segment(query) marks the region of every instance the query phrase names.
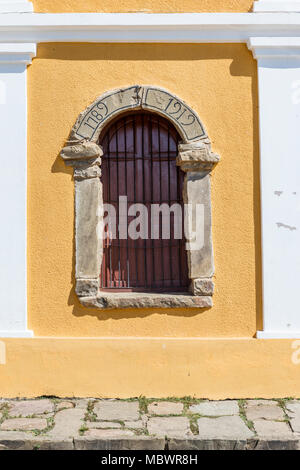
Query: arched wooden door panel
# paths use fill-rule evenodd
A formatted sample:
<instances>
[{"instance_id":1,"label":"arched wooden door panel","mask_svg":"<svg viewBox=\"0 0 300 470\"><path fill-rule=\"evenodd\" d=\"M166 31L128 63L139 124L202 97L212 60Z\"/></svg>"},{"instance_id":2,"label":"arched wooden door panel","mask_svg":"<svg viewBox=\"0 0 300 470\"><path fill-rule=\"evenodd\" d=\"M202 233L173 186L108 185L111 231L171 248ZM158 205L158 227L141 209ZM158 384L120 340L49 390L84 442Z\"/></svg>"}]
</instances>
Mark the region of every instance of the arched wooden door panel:
<instances>
[{"instance_id":1,"label":"arched wooden door panel","mask_svg":"<svg viewBox=\"0 0 300 470\"><path fill-rule=\"evenodd\" d=\"M118 289L136 291L187 291L189 283L184 235L179 240L174 237L174 216L171 212L170 239L162 239L161 222L158 240L151 238L151 204L166 204L170 206L175 203L181 204L182 212L182 234L183 232L183 204L182 195L184 174L176 164L179 135L173 126L165 118L146 112L129 114L114 121L105 129L100 141L104 154L102 160L102 178L104 203L112 204L116 209L117 222L119 218L119 196L128 196L128 209L134 203L142 203L148 210L148 239L121 239L117 229L116 238L104 241L103 259L100 277L100 285L103 290ZM137 216L128 216L128 225Z\"/></svg>"}]
</instances>

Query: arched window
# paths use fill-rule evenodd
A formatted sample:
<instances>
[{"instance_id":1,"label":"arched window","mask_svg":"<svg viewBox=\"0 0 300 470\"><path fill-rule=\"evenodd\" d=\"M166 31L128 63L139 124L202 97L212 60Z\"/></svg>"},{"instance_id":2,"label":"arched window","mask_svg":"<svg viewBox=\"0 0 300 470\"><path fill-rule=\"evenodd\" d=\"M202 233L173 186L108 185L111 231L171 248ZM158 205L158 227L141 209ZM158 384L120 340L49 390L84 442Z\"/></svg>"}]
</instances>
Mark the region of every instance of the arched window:
<instances>
[{"instance_id":1,"label":"arched window","mask_svg":"<svg viewBox=\"0 0 300 470\"><path fill-rule=\"evenodd\" d=\"M211 221L210 172L220 157L212 151L209 138L199 117L191 107L169 91L153 85L134 85L125 88L109 91L98 97L78 118L70 133L67 146L60 153L66 164L74 167L75 197L75 290L82 305L102 309L135 308L203 308L212 306L214 264L213 258ZM115 218L114 230L110 224L108 232L102 231L106 224L105 209L110 208ZM102 237L108 233L109 238Z\"/></svg>"},{"instance_id":2,"label":"arched window","mask_svg":"<svg viewBox=\"0 0 300 470\"><path fill-rule=\"evenodd\" d=\"M148 291L155 292L188 291L189 282L183 223L184 218L183 203L183 189L184 173L176 164L180 136L171 123L166 119L156 114L142 111L119 117L108 125L101 134L99 142L103 150L102 165L103 203L111 205L115 226L108 235L108 226L104 228L106 235L104 242L100 284L101 290ZM119 220L122 225L118 231Z\"/></svg>"}]
</instances>

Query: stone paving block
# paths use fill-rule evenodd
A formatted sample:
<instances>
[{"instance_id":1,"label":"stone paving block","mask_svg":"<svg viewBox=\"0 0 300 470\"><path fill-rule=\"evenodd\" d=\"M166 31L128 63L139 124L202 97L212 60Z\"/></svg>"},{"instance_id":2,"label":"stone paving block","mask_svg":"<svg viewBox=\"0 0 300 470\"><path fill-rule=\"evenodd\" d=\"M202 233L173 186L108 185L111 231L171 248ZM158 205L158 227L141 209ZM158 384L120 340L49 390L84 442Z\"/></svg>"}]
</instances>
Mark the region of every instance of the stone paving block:
<instances>
[{"instance_id":1,"label":"stone paving block","mask_svg":"<svg viewBox=\"0 0 300 470\"><path fill-rule=\"evenodd\" d=\"M46 428L47 428L47 421L46 419L38 418L11 418L13 419L8 419L3 422L0 427L1 430L37 430L42 430Z\"/></svg>"},{"instance_id":2,"label":"stone paving block","mask_svg":"<svg viewBox=\"0 0 300 470\"><path fill-rule=\"evenodd\" d=\"M140 429L144 428L144 422L141 420L137 421L125 421L124 423L125 427L133 429Z\"/></svg>"},{"instance_id":3,"label":"stone paving block","mask_svg":"<svg viewBox=\"0 0 300 470\"><path fill-rule=\"evenodd\" d=\"M258 419L254 421L253 420L254 427L258 435L261 436L268 437L273 436L278 438L279 437L289 437L289 439L292 435L292 432L290 428L287 423L283 422L273 421L262 419Z\"/></svg>"},{"instance_id":4,"label":"stone paving block","mask_svg":"<svg viewBox=\"0 0 300 470\"><path fill-rule=\"evenodd\" d=\"M107 439L80 437L74 440L75 449L78 450L145 450L164 450L165 446L165 438L152 438L144 436L137 436L133 438L124 439L120 438L116 439Z\"/></svg>"},{"instance_id":5,"label":"stone paving block","mask_svg":"<svg viewBox=\"0 0 300 470\"><path fill-rule=\"evenodd\" d=\"M163 401L159 402L154 402L148 405L148 412L155 415L178 415L182 414L183 410L183 405L182 403L178 403Z\"/></svg>"},{"instance_id":6,"label":"stone paving block","mask_svg":"<svg viewBox=\"0 0 300 470\"><path fill-rule=\"evenodd\" d=\"M88 398L86 399L77 399L75 402L75 407L79 409L82 409L87 410L88 405L90 401L94 401L93 400Z\"/></svg>"},{"instance_id":7,"label":"stone paving block","mask_svg":"<svg viewBox=\"0 0 300 470\"><path fill-rule=\"evenodd\" d=\"M225 439L200 439L196 437L192 438L186 439L181 439L171 438L168 442L168 450L193 450L197 451L200 450L245 450L247 446L247 440Z\"/></svg>"},{"instance_id":8,"label":"stone paving block","mask_svg":"<svg viewBox=\"0 0 300 470\"><path fill-rule=\"evenodd\" d=\"M300 401L288 401L285 403L286 411L287 409L287 414L292 417L296 417L294 416L298 414L300 415Z\"/></svg>"},{"instance_id":9,"label":"stone paving block","mask_svg":"<svg viewBox=\"0 0 300 470\"><path fill-rule=\"evenodd\" d=\"M293 431L297 433L300 433L300 417L299 415L294 418L291 418L290 420L290 424L292 428Z\"/></svg>"},{"instance_id":10,"label":"stone paving block","mask_svg":"<svg viewBox=\"0 0 300 470\"><path fill-rule=\"evenodd\" d=\"M121 401L116 401L105 400L97 402L94 407L94 412L99 420L112 420L131 421L135 421L139 419L139 405L138 401L131 402Z\"/></svg>"},{"instance_id":11,"label":"stone paving block","mask_svg":"<svg viewBox=\"0 0 300 470\"><path fill-rule=\"evenodd\" d=\"M54 410L54 404L50 400L46 399L41 399L39 400L32 400L12 402L10 404L9 415L13 417L20 417L18 416L24 417L41 414L53 412Z\"/></svg>"},{"instance_id":12,"label":"stone paving block","mask_svg":"<svg viewBox=\"0 0 300 470\"><path fill-rule=\"evenodd\" d=\"M113 428L117 429L122 427L120 423L104 421L102 422L88 422L88 421L84 424L90 429L102 429Z\"/></svg>"},{"instance_id":13,"label":"stone paving block","mask_svg":"<svg viewBox=\"0 0 300 470\"><path fill-rule=\"evenodd\" d=\"M234 400L226 400L224 401L208 401L202 402L198 404L190 406L189 410L190 412L200 414L206 416L211 416L234 415L239 415L239 409L238 402Z\"/></svg>"},{"instance_id":14,"label":"stone paving block","mask_svg":"<svg viewBox=\"0 0 300 470\"><path fill-rule=\"evenodd\" d=\"M242 419L238 416L222 416L224 417L212 418L201 418L197 420L199 431L199 437L206 439L238 439L243 440L252 437L254 434L246 425Z\"/></svg>"},{"instance_id":15,"label":"stone paving block","mask_svg":"<svg viewBox=\"0 0 300 470\"><path fill-rule=\"evenodd\" d=\"M118 429L90 429L84 433L84 437L88 437L105 439L110 438L117 438L133 436L135 435L133 431L128 430Z\"/></svg>"},{"instance_id":16,"label":"stone paving block","mask_svg":"<svg viewBox=\"0 0 300 470\"><path fill-rule=\"evenodd\" d=\"M67 409L74 408L74 404L72 402L66 401L61 401L63 402L59 402L56 406L56 410L59 411L64 410L62 409Z\"/></svg>"},{"instance_id":17,"label":"stone paving block","mask_svg":"<svg viewBox=\"0 0 300 470\"><path fill-rule=\"evenodd\" d=\"M283 410L277 405L259 405L255 406L251 406L246 408L246 415L248 420L252 421L263 418L267 420L284 420L285 416Z\"/></svg>"},{"instance_id":18,"label":"stone paving block","mask_svg":"<svg viewBox=\"0 0 300 470\"><path fill-rule=\"evenodd\" d=\"M147 423L147 427L149 434L158 436L177 437L177 436L182 437L192 436L192 433L190 429L190 425L189 420L185 417L154 417L149 419Z\"/></svg>"},{"instance_id":19,"label":"stone paving block","mask_svg":"<svg viewBox=\"0 0 300 470\"><path fill-rule=\"evenodd\" d=\"M83 420L85 415L85 410L80 408L76 408L72 409L68 409L57 412L54 419L55 423L54 428L49 431L47 435L61 439L64 438L71 438L79 435L79 431L83 424Z\"/></svg>"},{"instance_id":20,"label":"stone paving block","mask_svg":"<svg viewBox=\"0 0 300 470\"><path fill-rule=\"evenodd\" d=\"M260 399L256 400L254 399L250 399L246 401L246 405L250 407L251 406L263 405L270 406L278 405L278 402L274 400Z\"/></svg>"}]
</instances>

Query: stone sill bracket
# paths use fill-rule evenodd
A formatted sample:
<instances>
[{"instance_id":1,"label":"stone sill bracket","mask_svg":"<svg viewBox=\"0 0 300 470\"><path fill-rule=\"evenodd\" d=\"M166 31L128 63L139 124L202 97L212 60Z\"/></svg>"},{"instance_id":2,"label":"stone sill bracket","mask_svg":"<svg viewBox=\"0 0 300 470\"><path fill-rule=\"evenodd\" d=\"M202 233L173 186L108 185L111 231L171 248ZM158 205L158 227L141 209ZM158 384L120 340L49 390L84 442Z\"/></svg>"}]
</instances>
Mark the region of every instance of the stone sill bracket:
<instances>
[{"instance_id":1,"label":"stone sill bracket","mask_svg":"<svg viewBox=\"0 0 300 470\"><path fill-rule=\"evenodd\" d=\"M62 149L61 156L66 164L74 168L75 194L75 229L76 251L75 272L76 284L75 291L82 305L99 309L120 308L159 308L194 307L198 308L211 307L214 287L212 279L214 272L211 226L210 172L219 160L219 156L211 151L210 142L201 121L194 111L181 100L166 90L152 86L134 86L125 89L115 90L101 96L79 116L71 132L67 146ZM201 207L204 219L203 230L203 243L199 249L188 248L188 265L190 281L190 294L129 294L123 293L109 294L100 291L100 271L102 262L103 202L101 175L101 157L104 153L98 143L101 132L111 119L124 111L145 109L159 114L169 119L175 126L182 138L178 148L177 164L185 174L183 195L184 203L191 206L193 226L187 228L195 231L194 223L197 207ZM180 119L184 114L186 119Z\"/></svg>"}]
</instances>

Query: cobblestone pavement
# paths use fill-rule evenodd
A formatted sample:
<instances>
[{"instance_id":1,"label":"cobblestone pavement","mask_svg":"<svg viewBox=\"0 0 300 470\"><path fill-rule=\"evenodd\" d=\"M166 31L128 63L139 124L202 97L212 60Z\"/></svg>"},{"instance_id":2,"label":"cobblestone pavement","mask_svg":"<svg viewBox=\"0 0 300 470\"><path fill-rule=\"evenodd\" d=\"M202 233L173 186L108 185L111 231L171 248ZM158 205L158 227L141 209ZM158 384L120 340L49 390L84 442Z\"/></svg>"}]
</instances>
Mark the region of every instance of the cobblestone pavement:
<instances>
[{"instance_id":1,"label":"cobblestone pavement","mask_svg":"<svg viewBox=\"0 0 300 470\"><path fill-rule=\"evenodd\" d=\"M0 399L0 450L13 449L57 449L134 450L138 449L155 450L243 449L247 450L274 449L300 449L300 400L293 399L265 400L260 399L213 401L184 398L180 399L174 398L161 400L141 398L136 399L120 400L110 399L66 399L44 398L32 400L12 400Z\"/></svg>"}]
</instances>

